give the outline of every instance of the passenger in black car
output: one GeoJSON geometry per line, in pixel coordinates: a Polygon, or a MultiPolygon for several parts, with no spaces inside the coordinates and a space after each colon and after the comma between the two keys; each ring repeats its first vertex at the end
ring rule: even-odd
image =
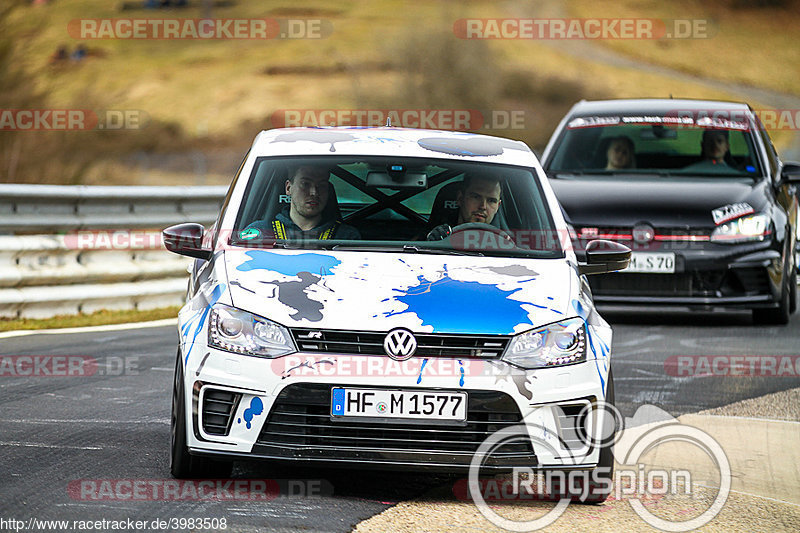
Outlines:
{"type": "Polygon", "coordinates": [[[626,136],[619,136],[612,139],[609,145],[606,153],[607,163],[606,170],[626,169],[635,167],[634,144],[632,140],[626,136]]]}
{"type": "Polygon", "coordinates": [[[702,160],[685,167],[685,170],[699,171],[704,170],[725,169],[732,166],[729,161],[730,156],[729,133],[727,130],[719,130],[707,129],[702,133],[701,148],[701,152],[702,160]]]}

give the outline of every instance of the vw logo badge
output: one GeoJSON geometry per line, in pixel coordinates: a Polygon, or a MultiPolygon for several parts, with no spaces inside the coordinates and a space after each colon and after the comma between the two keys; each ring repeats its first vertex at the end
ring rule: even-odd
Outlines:
{"type": "Polygon", "coordinates": [[[634,241],[638,244],[647,244],[653,241],[655,235],[655,231],[653,227],[648,224],[644,223],[642,224],[638,224],[633,227],[632,236],[634,241]]]}
{"type": "Polygon", "coordinates": [[[399,361],[404,361],[412,357],[417,348],[417,342],[414,336],[409,330],[403,329],[396,329],[389,332],[386,336],[384,342],[384,349],[388,356],[393,359],[399,361]]]}

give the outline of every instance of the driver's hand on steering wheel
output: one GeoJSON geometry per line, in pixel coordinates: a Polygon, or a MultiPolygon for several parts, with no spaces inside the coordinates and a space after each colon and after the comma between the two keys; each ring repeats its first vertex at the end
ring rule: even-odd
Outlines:
{"type": "Polygon", "coordinates": [[[432,229],[427,235],[426,240],[429,241],[434,241],[441,240],[449,236],[452,232],[452,228],[447,224],[442,224],[432,229]]]}

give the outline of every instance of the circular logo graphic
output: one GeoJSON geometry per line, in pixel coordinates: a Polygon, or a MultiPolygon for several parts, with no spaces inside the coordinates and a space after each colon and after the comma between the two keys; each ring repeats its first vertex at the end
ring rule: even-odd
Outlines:
{"type": "Polygon", "coordinates": [[[638,244],[647,244],[653,241],[655,235],[655,231],[653,227],[649,224],[645,223],[641,223],[633,226],[632,236],[634,241],[638,244]]]}
{"type": "Polygon", "coordinates": [[[387,411],[388,407],[386,403],[385,402],[381,402],[376,405],[376,411],[381,414],[383,414],[387,411]]]}
{"type": "Polygon", "coordinates": [[[404,361],[413,356],[417,348],[417,342],[414,336],[409,330],[403,329],[396,329],[389,332],[386,336],[384,342],[384,349],[388,356],[393,359],[399,361],[404,361]]]}

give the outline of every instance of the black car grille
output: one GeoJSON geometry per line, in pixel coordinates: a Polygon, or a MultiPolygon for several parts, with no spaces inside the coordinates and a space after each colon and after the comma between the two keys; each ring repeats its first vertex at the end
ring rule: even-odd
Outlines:
{"type": "Polygon", "coordinates": [[[685,273],[665,274],[612,273],[590,276],[589,281],[593,292],[597,295],[620,296],[626,295],[645,296],[687,296],[691,294],[692,288],[692,275],[685,273]]]}
{"type": "MultiPolygon", "coordinates": [[[[467,424],[459,423],[439,422],[435,424],[413,423],[389,420],[385,421],[333,420],[330,414],[331,404],[331,384],[293,384],[285,388],[278,396],[257,440],[256,447],[261,446],[300,450],[310,448],[331,450],[329,457],[369,457],[358,452],[377,452],[381,458],[389,460],[401,457],[408,462],[424,461],[420,455],[443,454],[450,456],[449,462],[454,463],[453,456],[461,457],[461,464],[468,465],[472,455],[486,438],[496,431],[521,422],[521,415],[512,398],[505,393],[490,391],[468,391],[467,424]]],[[[530,441],[526,440],[505,445],[492,457],[534,457],[530,441]]]]}
{"type": "MultiPolygon", "coordinates": [[[[386,355],[383,343],[387,333],[304,329],[306,328],[293,328],[291,332],[299,351],[342,354],[375,355],[386,355]]],[[[500,357],[511,338],[507,336],[445,335],[414,333],[418,345],[414,356],[424,357],[479,358],[484,359],[500,357]]]]}
{"type": "Polygon", "coordinates": [[[593,293],[598,296],[708,297],[746,296],[770,293],[770,281],[765,268],[756,267],[725,270],[698,271],[670,274],[628,273],[615,273],[590,276],[589,280],[593,293]]]}
{"type": "Polygon", "coordinates": [[[228,435],[230,430],[232,419],[242,395],[229,391],[211,388],[206,388],[204,394],[202,408],[202,421],[203,429],[206,434],[223,436],[228,435]]]}

